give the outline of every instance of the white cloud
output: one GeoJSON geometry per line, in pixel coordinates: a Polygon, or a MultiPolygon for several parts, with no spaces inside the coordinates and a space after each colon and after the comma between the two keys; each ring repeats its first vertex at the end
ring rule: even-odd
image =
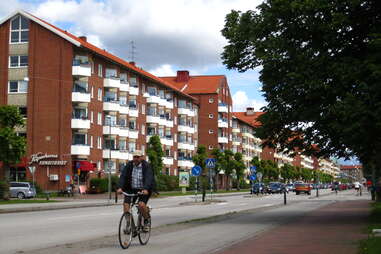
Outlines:
{"type": "Polygon", "coordinates": [[[161,76],[176,76],[176,72],[172,67],[172,66],[168,64],[164,64],[155,69],[149,70],[149,72],[155,75],[160,77],[161,76]]]}
{"type": "Polygon", "coordinates": [[[246,111],[246,108],[249,107],[254,107],[255,111],[260,111],[261,108],[267,104],[265,101],[261,100],[251,99],[247,96],[246,92],[240,90],[235,93],[234,94],[232,98],[233,100],[233,111],[236,112],[241,112],[246,111]]]}

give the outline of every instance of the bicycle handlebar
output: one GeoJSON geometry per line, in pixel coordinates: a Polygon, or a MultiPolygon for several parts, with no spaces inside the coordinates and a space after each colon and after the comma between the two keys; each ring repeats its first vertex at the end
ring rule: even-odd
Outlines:
{"type": "Polygon", "coordinates": [[[124,192],[122,192],[123,195],[131,197],[135,197],[141,195],[146,195],[141,192],[139,192],[135,194],[131,194],[124,192]]]}

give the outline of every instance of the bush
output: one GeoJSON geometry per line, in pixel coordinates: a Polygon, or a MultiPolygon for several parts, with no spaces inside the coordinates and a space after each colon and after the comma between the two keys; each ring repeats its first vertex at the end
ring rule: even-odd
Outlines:
{"type": "Polygon", "coordinates": [[[180,190],[179,183],[179,177],[177,176],[170,176],[161,174],[156,177],[156,190],[159,191],[176,191],[180,190]]]}
{"type": "Polygon", "coordinates": [[[0,199],[3,199],[8,200],[9,198],[9,184],[5,181],[0,181],[0,199]]]}
{"type": "MultiPolygon", "coordinates": [[[[91,193],[103,193],[108,192],[108,177],[103,177],[105,178],[94,178],[90,179],[90,189],[91,193]]],[[[115,191],[117,189],[119,181],[119,177],[116,175],[112,175],[111,178],[111,191],[115,191]]]]}

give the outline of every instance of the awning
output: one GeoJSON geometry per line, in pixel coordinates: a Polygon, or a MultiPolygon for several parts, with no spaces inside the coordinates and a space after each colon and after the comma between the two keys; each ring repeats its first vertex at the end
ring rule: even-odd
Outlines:
{"type": "Polygon", "coordinates": [[[90,171],[94,170],[94,165],[91,163],[87,161],[76,161],[74,164],[76,169],[80,169],[82,171],[90,171]]]}

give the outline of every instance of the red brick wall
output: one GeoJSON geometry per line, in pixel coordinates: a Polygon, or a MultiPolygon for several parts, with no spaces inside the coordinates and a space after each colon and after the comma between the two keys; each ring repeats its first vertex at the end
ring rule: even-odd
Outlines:
{"type": "Polygon", "coordinates": [[[28,148],[28,159],[31,154],[40,152],[51,154],[58,154],[60,160],[68,160],[67,166],[39,166],[36,171],[36,178],[37,182],[45,182],[47,186],[42,186],[44,189],[55,190],[63,189],[66,185],[65,180],[65,174],[71,175],[71,156],[70,158],[72,140],[71,135],[71,126],[72,104],[71,96],[72,92],[72,70],[73,48],[72,44],[61,38],[44,28],[31,21],[30,28],[29,57],[29,82],[27,103],[28,111],[27,126],[28,148]],[[60,178],[58,182],[46,181],[49,174],[58,174],[60,178]]]}
{"type": "Polygon", "coordinates": [[[7,98],[8,76],[8,72],[9,40],[9,21],[6,22],[0,26],[0,105],[8,104],[7,103],[7,98]]]}

